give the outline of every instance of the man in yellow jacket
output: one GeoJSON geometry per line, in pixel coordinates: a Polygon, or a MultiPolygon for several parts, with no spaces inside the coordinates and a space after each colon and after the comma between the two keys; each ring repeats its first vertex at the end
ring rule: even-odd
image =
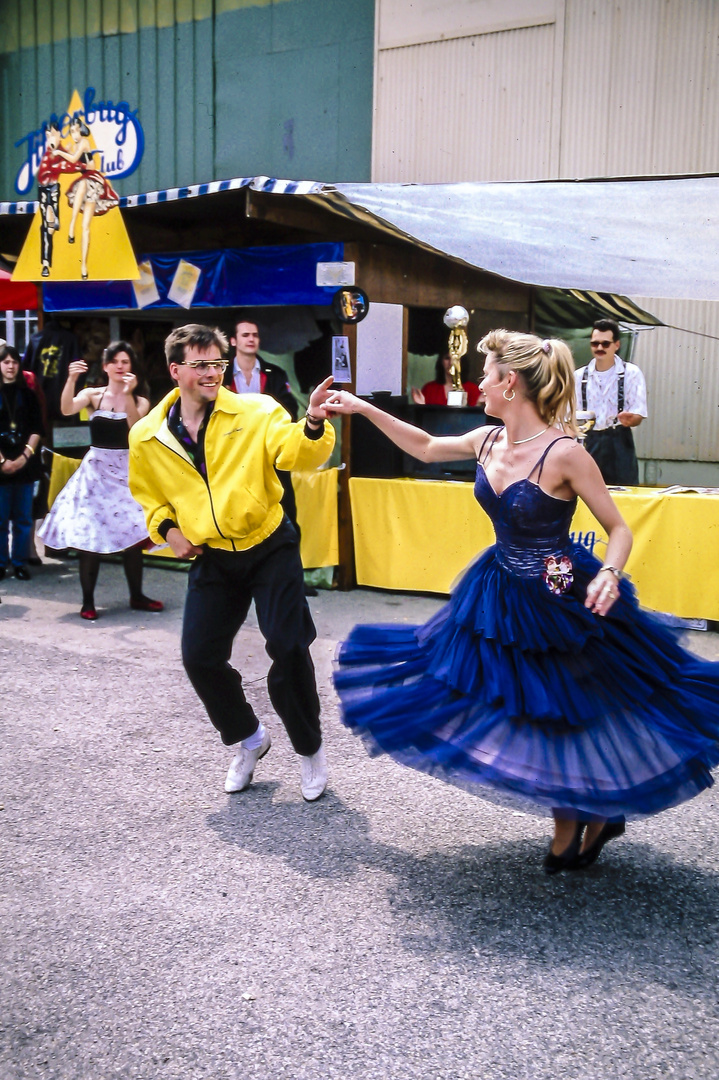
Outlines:
{"type": "Polygon", "coordinates": [[[169,371],[177,386],[130,431],[130,489],[145,511],[149,536],[157,543],[167,542],[178,559],[192,559],[181,637],[184,668],[224,743],[236,751],[225,781],[226,792],[242,791],[249,786],[257,762],[270,750],[271,737],[245,698],[240,674],[229,663],[232,645],[254,598],[259,625],[272,663],[268,676],[269,697],[301,759],[301,793],[310,802],[320,797],[327,784],[327,765],[322,741],[314,669],[308,647],[317,635],[305,597],[297,534],[279,506],[284,491],[274,469],[312,469],[327,461],[334,444],[334,431],[324,418],[331,377],[317,387],[311,396],[306,418],[294,424],[284,408],[267,395],[235,395],[222,386],[228,343],[221,331],[193,323],[173,331],[164,342],[169,371]]]}

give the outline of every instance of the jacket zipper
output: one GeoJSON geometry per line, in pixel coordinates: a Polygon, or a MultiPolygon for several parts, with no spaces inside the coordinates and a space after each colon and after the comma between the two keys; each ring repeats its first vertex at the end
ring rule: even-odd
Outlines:
{"type": "MultiPolygon", "coordinates": [[[[207,487],[211,511],[214,523],[218,534],[224,539],[228,539],[220,529],[216,518],[212,496],[209,481],[209,476],[203,478],[202,475],[193,463],[192,467],[204,481],[207,487]]],[[[174,454],[183,461],[187,459],[165,443],[156,436],[154,436],[160,444],[174,454]]],[[[233,550],[236,550],[235,543],[231,538],[233,550]]],[[[207,459],[205,456],[205,465],[207,469],[207,459]]]]}
{"type": "MultiPolygon", "coordinates": [[[[209,477],[209,472],[207,454],[207,436],[209,429],[209,423],[212,422],[213,411],[205,431],[205,463],[206,475],[205,480],[208,492],[213,520],[218,533],[223,539],[228,539],[220,529],[215,513],[213,500],[209,477]]],[[[233,539],[231,542],[235,551],[235,545],[233,539]]]]}

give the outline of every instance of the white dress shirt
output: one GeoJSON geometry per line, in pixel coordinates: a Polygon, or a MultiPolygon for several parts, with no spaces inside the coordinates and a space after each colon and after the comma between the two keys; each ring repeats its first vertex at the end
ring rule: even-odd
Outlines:
{"type": "Polygon", "coordinates": [[[575,370],[575,379],[577,402],[577,408],[582,410],[582,382],[585,369],[589,372],[586,390],[587,396],[587,410],[596,413],[595,431],[613,427],[618,411],[618,373],[624,369],[624,411],[647,417],[647,399],[645,378],[639,367],[623,360],[615,354],[613,366],[606,371],[597,371],[594,358],[586,367],[575,370]]]}
{"type": "Polygon", "coordinates": [[[245,375],[241,370],[236,356],[233,365],[233,384],[235,391],[239,394],[251,393],[256,394],[261,394],[260,366],[258,357],[256,359],[249,384],[247,383],[245,375]]]}

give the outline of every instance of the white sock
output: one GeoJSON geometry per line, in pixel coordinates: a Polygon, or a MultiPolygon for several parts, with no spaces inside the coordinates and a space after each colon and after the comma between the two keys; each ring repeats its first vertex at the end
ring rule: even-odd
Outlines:
{"type": "Polygon", "coordinates": [[[265,726],[259,721],[257,731],[241,742],[241,745],[248,750],[254,750],[260,747],[261,744],[265,735],[265,726]]]}

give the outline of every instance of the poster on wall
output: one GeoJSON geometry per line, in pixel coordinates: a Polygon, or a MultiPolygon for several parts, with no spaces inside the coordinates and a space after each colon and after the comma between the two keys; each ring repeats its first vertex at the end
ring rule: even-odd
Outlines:
{"type": "MultiPolygon", "coordinates": [[[[35,163],[39,206],[13,273],[13,281],[139,280],[140,273],[119,207],[119,197],[101,166],[108,155],[96,145],[93,130],[97,124],[99,134],[107,139],[108,110],[87,109],[88,91],[83,100],[76,90],[63,117],[52,116],[42,129],[43,138],[20,173],[32,173],[35,163]]],[[[123,118],[118,106],[113,114],[118,126],[123,118]]]]}
{"type": "Polygon", "coordinates": [[[352,379],[349,358],[350,354],[348,337],[344,336],[336,336],[332,338],[332,374],[334,382],[344,384],[351,383],[352,379]]]}

